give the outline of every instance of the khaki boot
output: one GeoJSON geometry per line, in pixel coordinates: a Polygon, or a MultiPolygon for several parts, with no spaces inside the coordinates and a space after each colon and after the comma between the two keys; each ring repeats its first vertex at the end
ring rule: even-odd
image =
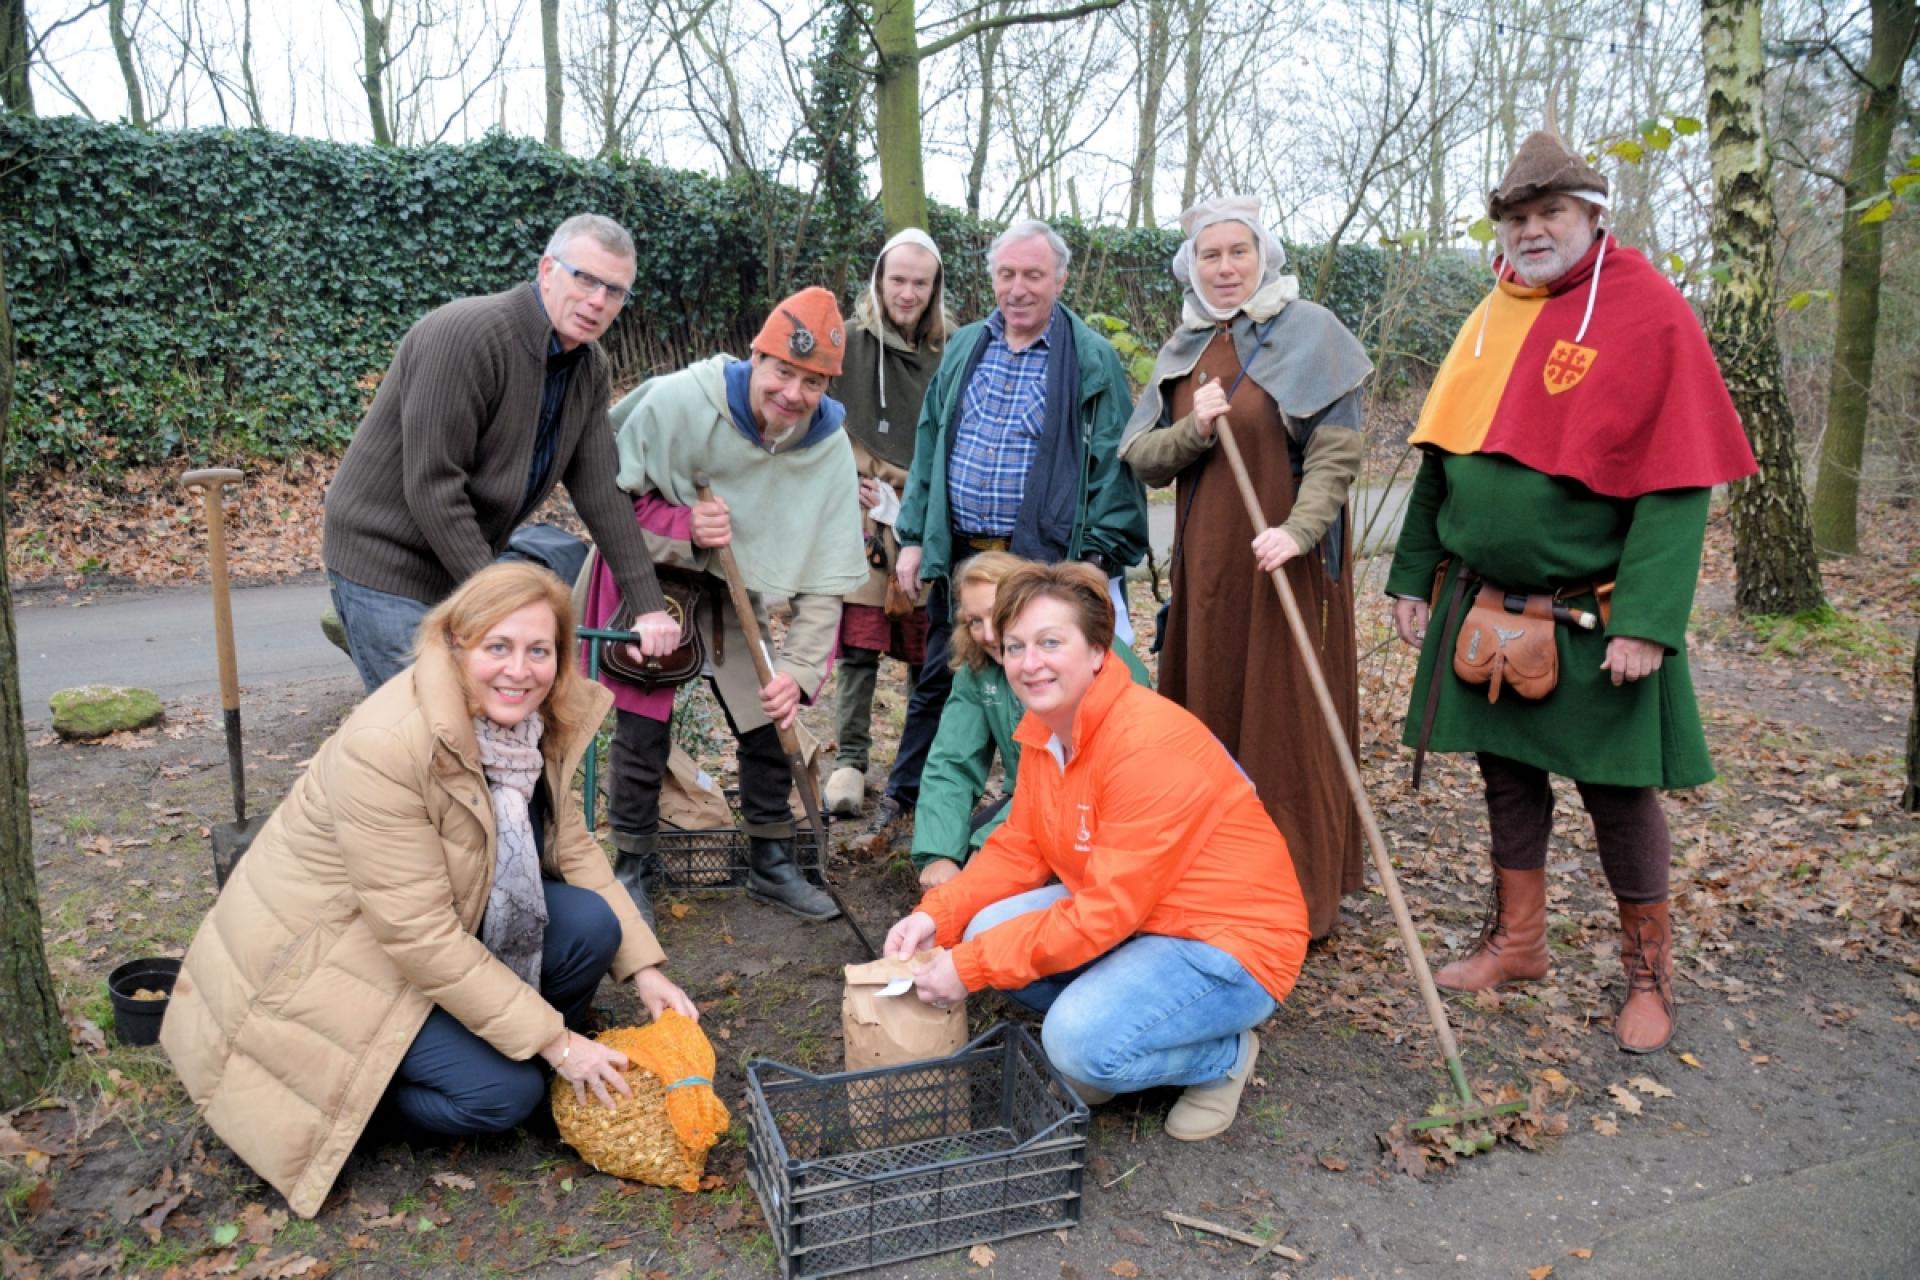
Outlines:
{"type": "Polygon", "coordinates": [[[841,766],[831,774],[823,791],[828,812],[833,817],[855,817],[864,805],[866,780],[864,771],[850,766],[841,766]]]}
{"type": "Polygon", "coordinates": [[[1546,874],[1544,868],[1533,870],[1511,870],[1495,865],[1494,895],[1480,937],[1468,955],[1441,968],[1434,979],[1441,988],[1471,991],[1488,990],[1509,982],[1545,977],[1550,961],[1546,944],[1546,874]]]}
{"type": "Polygon", "coordinates": [[[1251,1077],[1259,1046],[1257,1035],[1250,1029],[1242,1032],[1240,1056],[1236,1067],[1224,1080],[1211,1084],[1186,1088],[1167,1116],[1164,1127],[1168,1136],[1184,1141],[1200,1141],[1210,1139],[1226,1131],[1235,1119],[1245,1086],[1251,1077]]]}
{"type": "Polygon", "coordinates": [[[1615,1018],[1614,1037],[1621,1050],[1637,1054],[1657,1052],[1670,1042],[1674,1027],[1674,998],[1672,976],[1672,936],[1668,902],[1643,904],[1619,902],[1622,959],[1627,991],[1615,1018]]]}

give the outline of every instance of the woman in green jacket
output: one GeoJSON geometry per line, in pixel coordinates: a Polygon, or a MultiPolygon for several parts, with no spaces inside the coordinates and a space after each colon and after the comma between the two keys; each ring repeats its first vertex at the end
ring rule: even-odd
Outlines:
{"type": "MultiPolygon", "coordinates": [[[[991,618],[999,584],[1029,561],[1007,552],[988,551],[966,560],[954,577],[957,608],[950,663],[955,673],[923,774],[910,854],[923,887],[931,888],[952,878],[1001,822],[1017,776],[1020,749],[1012,736],[1025,710],[1009,688],[991,618]],[[1004,768],[1003,798],[981,807],[996,753],[1004,768]]],[[[1138,683],[1151,688],[1151,677],[1128,645],[1116,639],[1114,645],[1138,683]]]]}

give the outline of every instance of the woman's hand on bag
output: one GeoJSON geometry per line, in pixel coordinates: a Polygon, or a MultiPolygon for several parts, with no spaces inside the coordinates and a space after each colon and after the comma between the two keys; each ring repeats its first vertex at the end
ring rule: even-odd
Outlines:
{"type": "Polygon", "coordinates": [[[770,683],[762,688],[759,695],[762,710],[774,723],[778,729],[788,729],[797,717],[801,701],[799,685],[790,674],[782,672],[775,675],[770,683]]]}
{"type": "Polygon", "coordinates": [[[1303,554],[1303,549],[1290,533],[1282,527],[1269,527],[1254,538],[1251,545],[1258,567],[1262,572],[1271,573],[1289,561],[1303,554]]]}
{"type": "Polygon", "coordinates": [[[694,546],[702,548],[715,548],[728,545],[731,540],[730,517],[729,508],[723,499],[716,497],[697,502],[690,510],[691,540],[694,546]]]}
{"type": "Polygon", "coordinates": [[[672,1009],[698,1023],[701,1013],[692,999],[655,965],[636,972],[633,980],[637,993],[652,1017],[657,1019],[666,1009],[672,1009]]]}
{"type": "Polygon", "coordinates": [[[668,656],[677,647],[680,635],[680,626],[667,611],[662,610],[640,615],[634,619],[630,629],[641,637],[639,643],[626,645],[628,659],[638,665],[646,658],[668,656]]]}
{"type": "Polygon", "coordinates": [[[1665,647],[1657,642],[1627,636],[1614,636],[1609,639],[1606,654],[1600,669],[1610,672],[1613,685],[1637,681],[1653,674],[1661,667],[1665,654],[1665,647]]]}
{"type": "Polygon", "coordinates": [[[938,1009],[949,1008],[963,1001],[968,992],[959,977],[949,952],[939,951],[925,965],[914,965],[914,983],[916,992],[924,1002],[938,1009]]]}
{"type": "Polygon", "coordinates": [[[540,1052],[559,1077],[571,1083],[577,1101],[584,1102],[589,1089],[611,1111],[615,1106],[610,1090],[629,1097],[632,1090],[621,1071],[629,1065],[626,1055],[570,1031],[563,1031],[561,1036],[540,1052]]]}
{"type": "Polygon", "coordinates": [[[950,880],[960,873],[961,865],[951,858],[936,858],[929,862],[919,873],[919,884],[924,888],[931,889],[950,880]]]}
{"type": "Polygon", "coordinates": [[[1227,395],[1217,380],[1210,379],[1198,387],[1195,393],[1192,411],[1196,433],[1204,440],[1212,440],[1217,429],[1217,420],[1227,412],[1228,404],[1227,395]]]}
{"type": "Polygon", "coordinates": [[[887,957],[904,960],[910,959],[920,951],[933,946],[937,932],[937,924],[927,912],[915,911],[895,923],[889,931],[883,947],[883,954],[887,957]]]}
{"type": "Polygon", "coordinates": [[[1417,648],[1422,644],[1429,621],[1430,609],[1427,600],[1404,598],[1394,599],[1392,606],[1392,621],[1399,638],[1408,645],[1417,648]]]}

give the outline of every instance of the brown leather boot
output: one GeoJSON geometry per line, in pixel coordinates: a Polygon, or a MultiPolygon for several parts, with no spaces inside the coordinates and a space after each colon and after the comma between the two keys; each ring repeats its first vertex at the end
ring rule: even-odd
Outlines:
{"type": "Polygon", "coordinates": [[[1479,992],[1510,982],[1545,977],[1550,961],[1546,944],[1546,869],[1511,870],[1495,865],[1494,893],[1478,942],[1467,955],[1444,966],[1434,977],[1441,988],[1479,992]]]}
{"type": "Polygon", "coordinates": [[[1614,1037],[1621,1050],[1638,1054],[1657,1052],[1669,1043],[1674,1029],[1674,999],[1672,977],[1672,937],[1668,902],[1643,904],[1619,902],[1622,959],[1627,991],[1615,1018],[1614,1037]]]}

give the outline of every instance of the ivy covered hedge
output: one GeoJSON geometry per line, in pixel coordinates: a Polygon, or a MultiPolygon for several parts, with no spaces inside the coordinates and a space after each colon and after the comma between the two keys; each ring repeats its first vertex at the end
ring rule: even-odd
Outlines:
{"type": "MultiPolygon", "coordinates": [[[[0,117],[0,230],[20,357],[9,471],[73,464],[104,469],[180,456],[271,455],[344,446],[405,328],[436,304],[529,277],[551,227],[577,210],[603,211],[633,229],[640,248],[635,302],[606,342],[623,377],[633,378],[721,348],[742,350],[771,299],[804,282],[861,279],[884,234],[877,217],[848,240],[866,246],[857,262],[821,261],[820,211],[791,189],[729,182],[639,162],[615,166],[561,155],[532,140],[497,134],[470,145],[387,151],[245,130],[153,133],[77,120],[0,117]]],[[[1328,302],[1372,344],[1380,317],[1398,317],[1386,348],[1433,363],[1481,287],[1466,265],[1437,260],[1419,268],[1414,305],[1388,305],[1407,255],[1355,247],[1342,250],[1328,302]]],[[[1079,309],[1124,315],[1144,337],[1164,333],[1179,311],[1168,265],[1177,234],[1062,226],[1076,254],[1068,301],[1079,309]]],[[[994,229],[940,209],[931,229],[946,250],[956,314],[973,319],[992,303],[983,254],[994,229]]],[[[1303,279],[1316,270],[1312,250],[1294,253],[1303,279]]]]}

